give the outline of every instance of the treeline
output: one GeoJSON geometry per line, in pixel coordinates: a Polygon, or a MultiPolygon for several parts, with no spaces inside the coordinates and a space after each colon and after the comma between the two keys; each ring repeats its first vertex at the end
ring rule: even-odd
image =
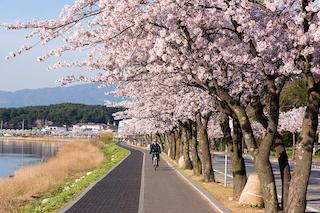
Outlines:
{"type": "Polygon", "coordinates": [[[283,111],[288,111],[294,108],[298,108],[307,105],[307,97],[308,99],[307,92],[307,88],[306,83],[300,80],[295,80],[297,81],[291,81],[286,83],[281,93],[280,98],[280,110],[283,111]]]}
{"type": "MultiPolygon", "coordinates": [[[[46,125],[65,125],[69,126],[81,122],[86,123],[90,122],[97,123],[114,123],[113,113],[123,110],[122,108],[113,108],[107,107],[100,105],[94,105],[74,104],[66,103],[64,104],[60,104],[45,106],[34,106],[19,108],[0,108],[0,119],[2,122],[2,127],[5,129],[19,129],[23,128],[28,129],[34,127],[40,127],[46,125]]],[[[117,120],[115,124],[118,124],[117,120]]]]}

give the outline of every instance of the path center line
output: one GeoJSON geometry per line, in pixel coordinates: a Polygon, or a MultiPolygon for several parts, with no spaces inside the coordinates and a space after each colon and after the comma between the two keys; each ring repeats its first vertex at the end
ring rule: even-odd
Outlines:
{"type": "Polygon", "coordinates": [[[142,167],[141,178],[140,191],[139,204],[139,208],[138,213],[143,213],[144,211],[144,189],[145,181],[144,183],[145,171],[145,154],[143,151],[143,158],[142,167]]]}

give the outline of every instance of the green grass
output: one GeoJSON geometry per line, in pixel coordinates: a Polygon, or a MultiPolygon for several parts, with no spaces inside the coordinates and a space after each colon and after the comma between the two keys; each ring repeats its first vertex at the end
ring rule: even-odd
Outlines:
{"type": "Polygon", "coordinates": [[[292,159],[293,153],[293,148],[291,147],[286,147],[286,151],[289,159],[292,159]]]}
{"type": "MultiPolygon", "coordinates": [[[[286,147],[286,151],[288,156],[288,159],[292,159],[293,154],[293,150],[292,147],[286,147]]],[[[277,155],[275,151],[271,151],[271,156],[277,157],[277,155]]]]}
{"type": "Polygon", "coordinates": [[[73,200],[78,196],[91,184],[97,180],[113,167],[115,165],[127,156],[128,156],[129,152],[123,148],[119,147],[114,143],[106,143],[102,148],[103,153],[105,154],[106,158],[105,162],[93,171],[80,174],[78,177],[74,177],[63,184],[61,184],[44,194],[33,203],[26,206],[19,211],[22,213],[35,213],[56,212],[64,207],[68,203],[73,200]]]}
{"type": "Polygon", "coordinates": [[[320,161],[320,149],[318,150],[317,150],[314,156],[314,160],[319,161],[320,161]]]}
{"type": "MultiPolygon", "coordinates": [[[[286,151],[288,156],[288,159],[292,159],[293,153],[292,147],[286,147],[286,151]]],[[[318,150],[313,157],[313,161],[320,161],[320,150],[318,150]]],[[[274,157],[276,156],[276,152],[275,151],[271,151],[271,156],[275,156],[274,157]]]]}

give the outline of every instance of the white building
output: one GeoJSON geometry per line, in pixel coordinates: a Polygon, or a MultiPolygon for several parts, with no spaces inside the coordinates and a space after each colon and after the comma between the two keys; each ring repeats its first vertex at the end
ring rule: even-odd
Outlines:
{"type": "Polygon", "coordinates": [[[120,137],[124,136],[124,130],[125,126],[129,124],[131,120],[129,119],[125,120],[121,120],[119,123],[118,128],[118,136],[120,137]]]}
{"type": "Polygon", "coordinates": [[[97,132],[105,130],[107,127],[107,125],[106,124],[90,123],[85,124],[79,123],[81,124],[77,124],[73,125],[72,131],[75,132],[93,131],[97,132]]]}
{"type": "Polygon", "coordinates": [[[45,127],[40,131],[52,134],[60,133],[61,132],[65,132],[67,131],[67,127],[65,126],[62,127],[58,126],[47,126],[45,127]]]}
{"type": "Polygon", "coordinates": [[[67,131],[67,128],[66,127],[52,126],[46,126],[44,129],[48,131],[67,131]]]}

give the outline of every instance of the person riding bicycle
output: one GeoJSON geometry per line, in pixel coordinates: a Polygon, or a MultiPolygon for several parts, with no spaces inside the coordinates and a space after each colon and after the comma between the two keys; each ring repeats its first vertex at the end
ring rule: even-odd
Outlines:
{"type": "Polygon", "coordinates": [[[160,158],[161,148],[159,144],[155,141],[154,140],[150,147],[150,154],[152,154],[152,158],[153,160],[154,156],[156,156],[158,160],[157,163],[159,162],[160,158]]]}

